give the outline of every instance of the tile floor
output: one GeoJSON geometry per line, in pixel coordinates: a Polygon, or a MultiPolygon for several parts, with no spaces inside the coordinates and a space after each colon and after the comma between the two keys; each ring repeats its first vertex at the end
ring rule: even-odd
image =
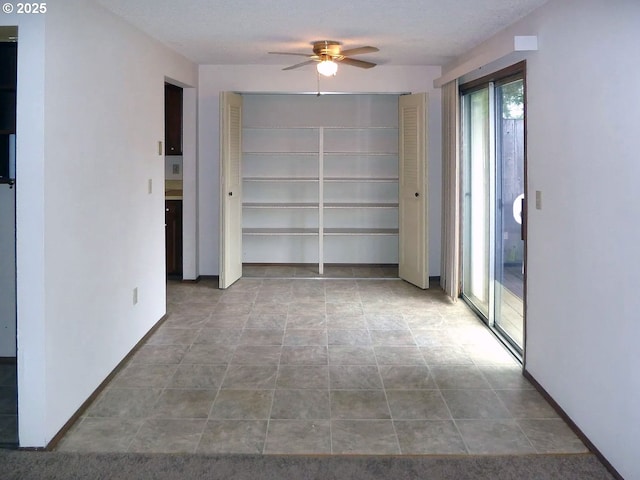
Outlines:
{"type": "Polygon", "coordinates": [[[11,447],[17,445],[17,371],[15,363],[0,363],[0,447],[6,446],[11,447]]]}
{"type": "Polygon", "coordinates": [[[586,448],[521,374],[520,366],[462,302],[451,304],[438,287],[424,292],[399,280],[244,278],[223,292],[211,280],[192,284],[168,282],[168,319],[113,380],[57,446],[62,451],[97,451],[300,454],[455,454],[558,453],[585,452],[586,448]]]}

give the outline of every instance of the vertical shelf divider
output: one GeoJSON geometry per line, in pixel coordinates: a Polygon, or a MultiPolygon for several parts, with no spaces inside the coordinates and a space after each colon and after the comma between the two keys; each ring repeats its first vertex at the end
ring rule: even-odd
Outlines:
{"type": "Polygon", "coordinates": [[[324,127],[319,127],[318,132],[319,136],[318,157],[318,186],[319,190],[318,195],[318,236],[319,262],[318,267],[319,275],[324,275],[324,127]]]}

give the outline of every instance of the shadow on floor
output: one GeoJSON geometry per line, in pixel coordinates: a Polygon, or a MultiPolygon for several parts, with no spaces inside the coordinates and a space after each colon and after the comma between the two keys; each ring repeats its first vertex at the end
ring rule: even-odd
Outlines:
{"type": "Polygon", "coordinates": [[[17,401],[17,366],[15,360],[10,360],[5,362],[0,363],[0,448],[13,448],[17,447],[18,441],[17,401]]]}

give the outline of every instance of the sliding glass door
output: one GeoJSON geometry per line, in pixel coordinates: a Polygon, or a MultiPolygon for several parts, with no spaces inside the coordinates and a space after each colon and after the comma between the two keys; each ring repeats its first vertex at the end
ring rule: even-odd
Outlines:
{"type": "Polygon", "coordinates": [[[462,161],[463,183],[463,298],[474,307],[490,327],[494,329],[521,355],[524,342],[524,245],[523,212],[525,185],[524,118],[524,75],[520,73],[504,78],[477,84],[462,94],[462,161]]]}

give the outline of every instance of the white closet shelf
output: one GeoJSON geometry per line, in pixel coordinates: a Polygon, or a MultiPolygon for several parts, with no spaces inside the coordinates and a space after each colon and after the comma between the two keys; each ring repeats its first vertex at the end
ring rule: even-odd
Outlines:
{"type": "Polygon", "coordinates": [[[369,208],[374,209],[387,208],[391,209],[398,208],[398,203],[324,203],[324,208],[337,209],[350,209],[369,208]]]}
{"type": "Polygon", "coordinates": [[[242,129],[253,130],[317,130],[321,127],[315,126],[306,126],[292,125],[288,126],[284,125],[267,125],[263,126],[253,125],[243,126],[242,129]]]}
{"type": "Polygon", "coordinates": [[[244,177],[242,181],[251,182],[318,182],[318,177],[244,177]]]}
{"type": "Polygon", "coordinates": [[[327,130],[349,130],[354,131],[361,130],[365,131],[376,130],[388,130],[397,131],[399,127],[395,126],[360,126],[356,127],[350,126],[325,126],[324,129],[327,130]]]}
{"type": "Polygon", "coordinates": [[[358,183],[360,182],[367,183],[374,183],[378,182],[381,183],[393,183],[398,182],[398,177],[348,177],[325,177],[324,182],[358,183]]]}
{"type": "Polygon", "coordinates": [[[377,156],[398,157],[398,151],[389,152],[369,151],[371,152],[363,151],[357,151],[327,151],[323,152],[325,156],[348,156],[371,157],[377,156]]]}
{"type": "Polygon", "coordinates": [[[315,228],[243,228],[243,235],[264,236],[318,236],[319,230],[315,228]]]}
{"type": "Polygon", "coordinates": [[[317,151],[311,151],[307,150],[301,151],[276,151],[242,151],[243,155],[269,156],[316,156],[320,153],[317,151]]]}
{"type": "Polygon", "coordinates": [[[324,235],[343,236],[370,235],[398,235],[398,229],[376,228],[324,228],[324,235]]]}
{"type": "Polygon", "coordinates": [[[258,125],[246,125],[241,128],[249,130],[318,130],[322,128],[326,130],[347,130],[354,131],[361,130],[365,131],[374,130],[388,130],[397,131],[399,126],[388,125],[368,126],[351,126],[329,125],[320,126],[316,125],[266,125],[262,126],[258,125]]]}
{"type": "Polygon", "coordinates": [[[318,209],[318,203],[260,203],[248,202],[243,204],[243,208],[266,209],[293,209],[297,208],[302,209],[318,209]]]}

